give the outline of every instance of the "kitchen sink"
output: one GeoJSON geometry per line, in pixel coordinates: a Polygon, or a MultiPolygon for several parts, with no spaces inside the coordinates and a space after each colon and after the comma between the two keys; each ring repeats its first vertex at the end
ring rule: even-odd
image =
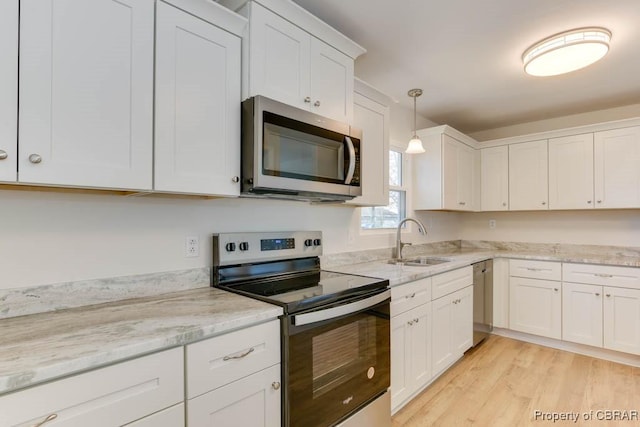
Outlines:
{"type": "Polygon", "coordinates": [[[450,259],[439,257],[418,257],[416,258],[412,258],[400,260],[394,259],[388,261],[389,264],[401,265],[412,266],[432,266],[452,261],[450,259]]]}

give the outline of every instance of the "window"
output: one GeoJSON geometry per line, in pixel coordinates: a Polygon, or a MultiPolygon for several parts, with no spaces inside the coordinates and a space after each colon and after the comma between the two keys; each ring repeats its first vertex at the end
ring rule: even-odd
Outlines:
{"type": "Polygon", "coordinates": [[[361,228],[366,229],[383,229],[396,228],[400,220],[406,217],[406,192],[404,175],[403,158],[404,154],[400,151],[394,150],[389,150],[389,205],[382,207],[365,207],[361,209],[361,228]]]}

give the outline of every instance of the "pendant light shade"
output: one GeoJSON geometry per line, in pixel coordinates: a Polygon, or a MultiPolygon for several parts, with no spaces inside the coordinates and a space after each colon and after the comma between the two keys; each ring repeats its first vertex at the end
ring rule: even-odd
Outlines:
{"type": "Polygon", "coordinates": [[[422,95],[423,92],[422,89],[413,89],[408,91],[408,96],[413,97],[414,101],[414,133],[412,138],[409,142],[407,149],[406,148],[405,153],[410,154],[417,154],[425,152],[422,142],[417,135],[416,128],[416,98],[422,95]]]}
{"type": "Polygon", "coordinates": [[[534,76],[552,76],[571,72],[583,68],[596,62],[606,55],[609,49],[611,34],[607,29],[594,27],[570,30],[547,38],[535,44],[525,51],[522,58],[524,65],[525,72],[534,76]]]}

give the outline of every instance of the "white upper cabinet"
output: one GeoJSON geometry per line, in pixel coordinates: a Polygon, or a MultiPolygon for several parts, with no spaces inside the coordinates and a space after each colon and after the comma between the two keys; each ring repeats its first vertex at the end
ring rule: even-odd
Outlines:
{"type": "Polygon", "coordinates": [[[510,210],[548,210],[548,173],[547,140],[529,142],[509,145],[509,202],[510,210]]]}
{"type": "Polygon", "coordinates": [[[596,208],[636,208],[640,206],[640,126],[625,128],[594,133],[594,170],[595,178],[594,195],[596,208]]]}
{"type": "Polygon", "coordinates": [[[18,89],[18,24],[19,4],[18,0],[2,0],[0,4],[0,181],[16,181],[17,177],[17,115],[18,103],[17,99],[18,89]]]}
{"type": "Polygon", "coordinates": [[[454,129],[447,126],[440,127],[419,131],[418,135],[422,138],[426,149],[425,153],[413,156],[414,193],[414,210],[441,210],[472,211],[477,210],[479,204],[480,158],[479,152],[461,141],[466,137],[454,129]]]}
{"type": "Polygon", "coordinates": [[[19,181],[26,183],[129,189],[152,189],[153,78],[154,0],[67,0],[48,2],[21,0],[20,5],[20,34],[19,181]]]}
{"type": "MultiPolygon", "coordinates": [[[[248,51],[245,73],[248,86],[243,92],[246,97],[261,95],[343,122],[351,123],[353,119],[354,59],[366,51],[292,2],[277,0],[264,0],[259,2],[250,1],[239,11],[250,19],[248,51]],[[334,41],[341,46],[333,45],[334,41]]],[[[223,4],[234,3],[223,0],[223,4]]]]}
{"type": "Polygon", "coordinates": [[[509,209],[509,165],[508,146],[499,146],[497,147],[487,148],[481,149],[481,211],[505,211],[509,209]]]}
{"type": "Polygon", "coordinates": [[[593,160],[593,133],[548,139],[549,161],[549,209],[588,209],[593,207],[593,179],[594,175],[593,160]]]}
{"type": "Polygon", "coordinates": [[[382,96],[370,96],[373,89],[357,81],[354,97],[354,126],[362,130],[361,153],[361,175],[362,195],[346,203],[364,206],[387,206],[389,202],[389,127],[390,114],[388,103],[383,103],[382,96]]]}
{"type": "Polygon", "coordinates": [[[160,191],[235,196],[239,195],[240,155],[241,49],[241,41],[239,37],[206,21],[216,22],[217,15],[224,14],[221,19],[241,21],[235,25],[242,29],[244,19],[236,16],[216,4],[211,4],[207,10],[212,13],[205,15],[202,10],[198,18],[163,2],[157,3],[156,41],[155,156],[154,189],[160,191]]]}

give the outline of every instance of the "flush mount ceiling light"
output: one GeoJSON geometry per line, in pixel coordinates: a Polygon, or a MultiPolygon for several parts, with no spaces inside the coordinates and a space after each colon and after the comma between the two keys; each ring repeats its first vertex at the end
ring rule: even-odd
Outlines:
{"type": "Polygon", "coordinates": [[[416,128],[416,98],[422,95],[423,92],[422,89],[412,89],[408,91],[408,96],[413,97],[414,101],[414,133],[412,138],[409,142],[408,146],[405,153],[412,154],[417,154],[425,152],[422,142],[417,135],[416,128]]]}
{"type": "Polygon", "coordinates": [[[535,44],[525,51],[522,58],[524,65],[525,72],[534,76],[552,76],[571,72],[583,68],[596,62],[607,54],[611,37],[611,32],[604,28],[591,27],[571,30],[547,38],[535,44]]]}

